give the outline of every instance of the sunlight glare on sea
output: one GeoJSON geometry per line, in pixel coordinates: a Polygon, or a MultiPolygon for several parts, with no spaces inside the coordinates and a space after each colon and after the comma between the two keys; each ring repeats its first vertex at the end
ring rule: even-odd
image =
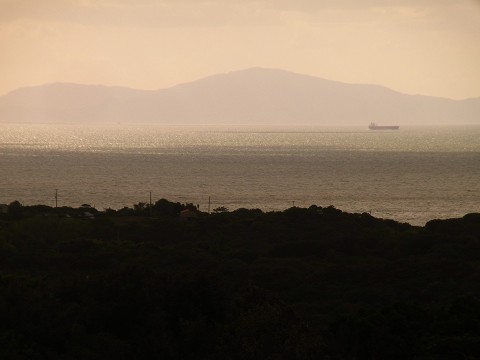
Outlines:
{"type": "Polygon", "coordinates": [[[465,152],[480,151],[480,128],[471,126],[455,127],[417,127],[403,128],[398,131],[371,131],[365,128],[324,127],[320,128],[282,128],[196,127],[165,127],[153,125],[103,125],[93,126],[53,125],[9,124],[0,124],[0,147],[72,151],[147,151],[154,152],[159,149],[183,149],[203,147],[242,148],[310,148],[332,150],[393,151],[408,151],[465,152]]]}

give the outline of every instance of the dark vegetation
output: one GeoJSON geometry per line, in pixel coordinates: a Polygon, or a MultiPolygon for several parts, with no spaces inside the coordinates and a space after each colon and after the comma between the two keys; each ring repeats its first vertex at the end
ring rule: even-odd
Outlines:
{"type": "Polygon", "coordinates": [[[338,359],[353,360],[382,359],[480,359],[480,214],[469,214],[460,219],[432,220],[423,228],[375,218],[367,214],[349,214],[331,207],[291,208],[281,213],[241,209],[231,212],[221,209],[214,214],[197,213],[195,206],[160,200],[151,207],[144,203],[120,210],[97,211],[85,204],[79,209],[9,204],[8,214],[0,215],[0,359],[338,359]]]}

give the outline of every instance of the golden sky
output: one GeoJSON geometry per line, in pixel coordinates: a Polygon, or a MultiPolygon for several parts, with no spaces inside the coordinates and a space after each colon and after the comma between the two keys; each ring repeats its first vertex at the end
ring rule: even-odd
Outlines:
{"type": "Polygon", "coordinates": [[[227,72],[256,66],[278,68],[344,82],[379,84],[406,93],[448,97],[457,99],[480,96],[480,0],[0,0],[0,95],[19,87],[55,82],[115,85],[144,89],[158,89],[221,72],[227,72]]]}

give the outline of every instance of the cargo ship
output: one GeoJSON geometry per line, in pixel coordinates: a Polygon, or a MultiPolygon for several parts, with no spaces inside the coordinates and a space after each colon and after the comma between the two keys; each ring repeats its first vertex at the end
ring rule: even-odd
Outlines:
{"type": "Polygon", "coordinates": [[[398,130],[399,128],[400,127],[395,125],[393,126],[380,126],[373,122],[371,124],[370,122],[369,126],[368,126],[370,130],[398,130]]]}

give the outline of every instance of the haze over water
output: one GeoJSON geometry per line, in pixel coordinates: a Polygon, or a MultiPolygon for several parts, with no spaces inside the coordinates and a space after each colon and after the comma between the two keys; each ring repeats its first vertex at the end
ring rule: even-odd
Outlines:
{"type": "Polygon", "coordinates": [[[0,204],[18,200],[26,205],[37,204],[53,205],[55,188],[59,190],[59,205],[78,206],[86,202],[98,208],[119,208],[148,200],[150,190],[154,200],[165,198],[173,201],[198,203],[201,210],[206,211],[208,198],[212,197],[212,208],[224,206],[231,210],[242,207],[269,210],[282,210],[292,206],[331,205],[348,212],[370,212],[374,216],[422,225],[430,219],[458,217],[470,212],[480,212],[480,127],[403,127],[398,131],[370,131],[365,128],[286,128],[166,127],[151,125],[105,125],[101,126],[0,124],[0,204]]]}

